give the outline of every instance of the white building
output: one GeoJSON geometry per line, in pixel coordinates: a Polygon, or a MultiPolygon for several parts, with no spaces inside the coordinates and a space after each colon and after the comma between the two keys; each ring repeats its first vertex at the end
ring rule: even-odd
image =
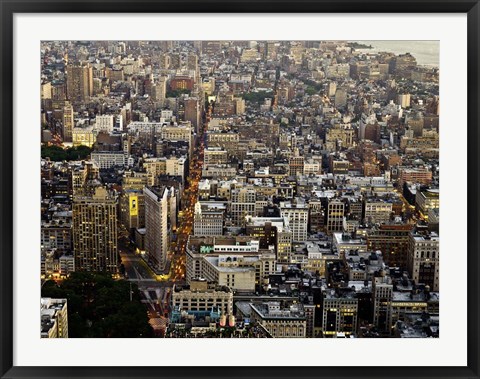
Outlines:
{"type": "Polygon", "coordinates": [[[114,129],[114,122],[115,120],[113,115],[97,115],[95,119],[95,128],[97,131],[101,131],[109,133],[113,131],[114,129]]]}
{"type": "Polygon", "coordinates": [[[168,249],[168,192],[167,188],[159,188],[144,187],[145,203],[145,227],[146,231],[145,240],[145,252],[152,265],[159,270],[163,270],[166,264],[168,249]]]}
{"type": "Polygon", "coordinates": [[[97,164],[100,169],[109,169],[115,166],[120,166],[125,167],[127,164],[127,160],[128,156],[122,151],[115,152],[111,151],[99,151],[91,153],[91,160],[97,164]]]}
{"type": "Polygon", "coordinates": [[[308,235],[307,231],[308,225],[308,206],[304,203],[295,202],[295,201],[293,202],[281,202],[280,207],[281,216],[287,219],[290,230],[292,233],[292,241],[297,242],[303,242],[307,240],[308,235]]]}

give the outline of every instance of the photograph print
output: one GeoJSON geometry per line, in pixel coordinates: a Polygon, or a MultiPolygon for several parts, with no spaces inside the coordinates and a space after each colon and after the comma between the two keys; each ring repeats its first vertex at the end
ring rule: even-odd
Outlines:
{"type": "Polygon", "coordinates": [[[41,75],[41,169],[40,314],[41,338],[439,338],[439,315],[439,41],[318,41],[214,40],[192,41],[77,41],[59,40],[40,43],[41,75]]]}

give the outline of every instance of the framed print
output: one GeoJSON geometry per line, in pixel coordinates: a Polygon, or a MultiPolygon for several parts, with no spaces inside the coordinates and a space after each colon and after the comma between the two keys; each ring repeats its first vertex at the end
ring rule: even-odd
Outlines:
{"type": "Polygon", "coordinates": [[[1,75],[1,247],[1,377],[151,377],[168,378],[223,377],[339,377],[478,378],[478,203],[476,192],[478,173],[478,41],[479,1],[338,2],[196,2],[90,2],[2,2],[1,75]]]}

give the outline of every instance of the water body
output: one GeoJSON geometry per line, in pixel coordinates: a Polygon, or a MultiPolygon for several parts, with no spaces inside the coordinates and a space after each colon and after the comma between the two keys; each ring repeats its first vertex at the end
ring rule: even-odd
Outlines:
{"type": "Polygon", "coordinates": [[[396,54],[404,54],[408,52],[415,57],[419,65],[434,66],[439,67],[440,51],[440,45],[439,41],[416,41],[394,40],[394,41],[378,40],[374,41],[355,41],[357,42],[372,46],[374,48],[369,50],[373,52],[378,52],[382,51],[389,52],[396,54]]]}

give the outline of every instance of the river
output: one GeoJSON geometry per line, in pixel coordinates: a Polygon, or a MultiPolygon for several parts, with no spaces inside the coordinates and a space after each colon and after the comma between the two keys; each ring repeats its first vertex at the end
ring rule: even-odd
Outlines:
{"type": "Polygon", "coordinates": [[[372,41],[354,41],[367,45],[371,45],[374,49],[367,49],[373,52],[382,51],[391,52],[397,54],[403,54],[409,52],[416,58],[419,65],[434,66],[438,67],[440,55],[439,56],[440,45],[439,41],[416,41],[394,40],[390,41],[384,40],[376,40],[372,41]]]}

